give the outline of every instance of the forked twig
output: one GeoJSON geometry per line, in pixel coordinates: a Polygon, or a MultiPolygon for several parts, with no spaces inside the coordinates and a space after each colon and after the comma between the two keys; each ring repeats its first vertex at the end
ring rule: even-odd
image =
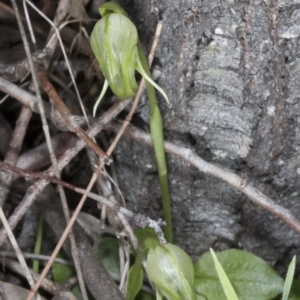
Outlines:
{"type": "MultiPolygon", "coordinates": [[[[101,203],[109,207],[116,212],[126,216],[133,219],[133,220],[137,226],[143,228],[148,227],[154,229],[161,243],[165,243],[162,231],[160,227],[165,226],[165,222],[161,219],[156,221],[144,215],[139,213],[137,214],[124,207],[121,206],[115,202],[107,199],[107,198],[94,194],[96,193],[89,192],[88,197],[101,203]]],[[[14,172],[24,177],[29,180],[34,179],[42,179],[46,181],[54,183],[74,191],[81,194],[85,194],[86,190],[82,189],[55,177],[48,175],[48,172],[36,172],[25,170],[9,164],[5,162],[0,160],[0,168],[14,172]]]]}
{"type": "MultiPolygon", "coordinates": [[[[83,205],[99,174],[101,170],[104,166],[103,160],[99,165],[98,169],[93,174],[89,184],[75,211],[62,236],[54,250],[49,261],[45,267],[38,282],[36,284],[34,288],[31,292],[27,299],[27,300],[31,300],[34,296],[37,291],[40,284],[43,279],[47,274],[51,266],[53,260],[57,255],[61,247],[65,240],[67,235],[74,223],[83,205]]],[[[142,93],[145,82],[143,78],[140,83],[138,91],[135,97],[134,102],[130,111],[126,119],[123,124],[123,132],[128,125],[136,107],[142,93]]],[[[159,32],[154,36],[156,37],[153,42],[153,47],[152,45],[151,51],[155,51],[159,38],[162,26],[162,21],[158,23],[156,32],[159,32]]],[[[119,133],[110,147],[106,153],[109,157],[110,156],[117,143],[121,136],[119,133]]]]}

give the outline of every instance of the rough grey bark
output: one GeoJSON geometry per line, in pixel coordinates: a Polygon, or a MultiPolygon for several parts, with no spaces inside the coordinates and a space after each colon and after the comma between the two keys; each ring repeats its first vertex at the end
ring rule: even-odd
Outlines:
{"type": "MultiPolygon", "coordinates": [[[[235,1],[203,0],[169,0],[155,1],[130,0],[121,2],[139,28],[139,32],[145,46],[149,45],[159,16],[164,20],[164,26],[155,60],[159,83],[168,94],[173,105],[170,110],[161,99],[167,140],[195,149],[201,157],[222,167],[234,171],[274,200],[290,210],[297,217],[300,212],[299,180],[300,168],[299,118],[300,68],[299,50],[300,44],[300,1],[272,0],[235,1]]],[[[300,239],[298,234],[271,214],[256,206],[232,188],[216,179],[204,176],[184,162],[169,156],[169,180],[171,187],[172,208],[175,230],[175,242],[184,248],[195,258],[212,246],[217,250],[232,247],[237,247],[251,251],[277,266],[278,270],[283,271],[293,254],[299,254],[300,239]]],[[[161,216],[160,194],[153,153],[147,146],[124,139],[117,149],[116,159],[120,186],[130,207],[137,211],[145,212],[152,217],[161,216]]],[[[147,122],[147,105],[141,108],[140,117],[147,122]]]]}

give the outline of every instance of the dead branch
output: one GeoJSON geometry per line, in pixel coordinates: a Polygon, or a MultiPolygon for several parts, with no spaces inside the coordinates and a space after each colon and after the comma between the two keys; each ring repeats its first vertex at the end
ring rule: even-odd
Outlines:
{"type": "MultiPolygon", "coordinates": [[[[29,64],[28,59],[24,59],[24,60],[19,61],[9,65],[2,67],[0,67],[0,76],[5,79],[11,82],[14,82],[22,79],[30,72],[30,68],[29,64]]],[[[34,64],[38,64],[40,65],[44,63],[44,61],[45,57],[49,56],[50,52],[50,48],[45,48],[43,49],[38,51],[34,53],[32,53],[32,59],[34,63],[34,64]]]]}
{"type": "MultiPolygon", "coordinates": [[[[38,106],[38,98],[29,92],[21,88],[0,76],[0,90],[14,98],[24,105],[31,108],[33,112],[40,113],[38,106]]],[[[59,124],[61,129],[68,132],[68,128],[65,125],[63,128],[63,122],[61,119],[60,113],[53,107],[48,103],[42,100],[42,104],[44,108],[45,114],[48,120],[50,120],[55,124],[59,124]]],[[[74,116],[73,114],[72,119],[77,125],[81,126],[86,124],[84,117],[80,116],[74,116]]]]}
{"type": "MultiPolygon", "coordinates": [[[[37,104],[38,100],[36,96],[12,83],[2,77],[0,77],[0,88],[3,92],[8,94],[20,102],[24,105],[31,108],[33,112],[39,113],[39,110],[37,104]]],[[[43,106],[45,107],[45,113],[48,119],[51,119],[51,107],[49,103],[43,102],[43,106]]]]}
{"type": "MultiPolygon", "coordinates": [[[[178,157],[188,162],[199,170],[199,171],[217,178],[229,184],[229,185],[243,193],[249,200],[267,210],[278,217],[297,232],[300,233],[300,221],[293,216],[289,210],[281,206],[254,187],[239,176],[233,173],[205,161],[198,156],[190,149],[178,146],[169,142],[165,142],[165,151],[178,157]]],[[[125,136],[148,145],[152,146],[151,136],[147,133],[133,126],[129,126],[129,127],[124,134],[125,136]]],[[[115,123],[105,127],[105,129],[118,132],[121,126],[115,123]]]]}

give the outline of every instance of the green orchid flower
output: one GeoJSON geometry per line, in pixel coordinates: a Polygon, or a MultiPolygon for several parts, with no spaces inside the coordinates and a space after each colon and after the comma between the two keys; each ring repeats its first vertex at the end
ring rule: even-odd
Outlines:
{"type": "Polygon", "coordinates": [[[105,82],[101,93],[94,107],[93,113],[95,116],[96,110],[109,85],[116,97],[122,100],[134,96],[137,91],[138,87],[135,77],[135,71],[137,71],[150,83],[157,89],[158,89],[167,101],[169,103],[167,95],[148,75],[144,69],[140,60],[138,52],[138,34],[135,26],[120,7],[116,10],[111,10],[117,5],[112,3],[107,3],[99,8],[102,19],[96,23],[91,35],[90,40],[92,49],[96,57],[100,67],[105,77],[105,82]]]}
{"type": "Polygon", "coordinates": [[[126,13],[117,3],[107,2],[99,7],[99,11],[102,19],[96,23],[90,38],[91,46],[101,69],[105,77],[105,81],[100,95],[93,109],[93,115],[95,116],[97,108],[106,91],[109,86],[119,99],[126,99],[135,95],[138,87],[135,77],[135,71],[139,72],[145,79],[150,111],[150,130],[155,154],[156,158],[163,203],[164,218],[167,224],[165,231],[166,238],[168,242],[172,242],[173,235],[172,224],[171,210],[166,161],[164,150],[163,125],[161,114],[156,99],[154,87],[158,90],[169,103],[166,93],[151,79],[151,75],[147,60],[140,43],[135,25],[131,22],[126,13]]]}
{"type": "Polygon", "coordinates": [[[155,284],[157,290],[158,300],[162,296],[169,300],[180,300],[184,299],[189,300],[195,300],[197,299],[194,287],[194,269],[192,261],[185,251],[178,247],[172,244],[167,244],[163,245],[159,245],[154,248],[149,250],[146,269],[150,280],[155,284]]]}

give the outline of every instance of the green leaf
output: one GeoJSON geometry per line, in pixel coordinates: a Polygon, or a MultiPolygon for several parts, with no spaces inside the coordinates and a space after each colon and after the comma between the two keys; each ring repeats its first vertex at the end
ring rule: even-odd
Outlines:
{"type": "Polygon", "coordinates": [[[138,293],[138,294],[135,300],[155,300],[155,296],[154,295],[142,290],[138,293]]]}
{"type": "Polygon", "coordinates": [[[294,279],[292,283],[291,291],[290,293],[289,300],[300,300],[300,279],[294,279]]]}
{"type": "Polygon", "coordinates": [[[82,296],[80,288],[78,284],[74,286],[71,291],[72,291],[72,292],[76,297],[78,300],[84,300],[82,296]]]}
{"type": "MultiPolygon", "coordinates": [[[[245,251],[231,249],[220,252],[216,255],[218,259],[229,279],[237,295],[240,300],[265,300],[272,299],[281,293],[284,283],[283,279],[264,261],[258,257],[245,251]]],[[[208,299],[217,300],[226,299],[225,295],[215,270],[213,260],[211,254],[208,252],[201,256],[195,264],[195,286],[196,290],[205,295],[208,299]]],[[[197,297],[199,300],[204,298],[197,297]]]]}
{"type": "Polygon", "coordinates": [[[136,256],[135,261],[131,268],[130,267],[128,282],[128,286],[126,298],[128,300],[134,300],[137,294],[141,288],[143,280],[143,274],[142,263],[145,252],[146,251],[143,243],[139,243],[139,245],[136,256]]]}
{"type": "Polygon", "coordinates": [[[114,273],[119,274],[120,271],[119,266],[119,243],[117,239],[115,238],[109,237],[105,237],[101,242],[98,247],[97,254],[103,264],[108,271],[114,273]]]}
{"type": "MultiPolygon", "coordinates": [[[[66,265],[58,263],[53,263],[51,268],[52,272],[52,275],[55,283],[61,283],[67,280],[76,274],[74,268],[68,265],[66,265]]],[[[56,256],[59,258],[64,258],[66,257],[62,254],[60,253],[56,256]]]]}
{"type": "Polygon", "coordinates": [[[129,280],[126,298],[126,300],[134,300],[136,296],[141,288],[143,281],[143,270],[141,265],[139,266],[134,265],[130,268],[129,273],[129,280]]]}
{"type": "Polygon", "coordinates": [[[214,264],[218,274],[222,287],[226,296],[228,300],[238,300],[238,298],[227,276],[218,260],[214,251],[212,250],[214,249],[210,249],[211,254],[213,258],[214,264]]]}
{"type": "Polygon", "coordinates": [[[154,229],[150,228],[143,228],[135,231],[135,234],[138,240],[140,245],[143,244],[146,251],[147,250],[151,248],[153,249],[157,246],[160,245],[159,241],[155,232],[154,229]]]}
{"type": "Polygon", "coordinates": [[[288,300],[288,296],[289,296],[293,280],[294,276],[295,269],[296,263],[296,256],[294,256],[289,266],[288,271],[287,273],[285,282],[283,291],[283,295],[282,300],[288,300]]]}

